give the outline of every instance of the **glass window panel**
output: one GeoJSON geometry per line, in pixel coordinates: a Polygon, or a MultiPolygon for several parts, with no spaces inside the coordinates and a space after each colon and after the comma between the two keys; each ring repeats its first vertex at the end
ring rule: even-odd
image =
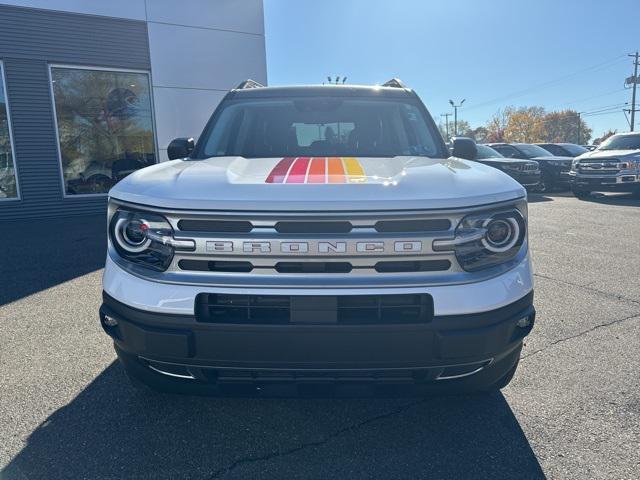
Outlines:
{"type": "Polygon", "coordinates": [[[0,63],[0,200],[5,199],[10,199],[18,197],[17,181],[16,177],[14,160],[12,150],[9,120],[4,82],[4,74],[3,67],[0,63]]]}
{"type": "Polygon", "coordinates": [[[118,181],[134,171],[156,163],[149,81],[147,74],[141,73],[52,67],[51,71],[63,176],[67,195],[106,193],[118,181]]]}

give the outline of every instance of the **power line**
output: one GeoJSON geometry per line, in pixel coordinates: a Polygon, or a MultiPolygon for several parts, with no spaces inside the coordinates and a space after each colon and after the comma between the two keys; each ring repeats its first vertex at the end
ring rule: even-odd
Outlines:
{"type": "Polygon", "coordinates": [[[609,91],[605,93],[603,93],[582,98],[578,100],[567,102],[560,104],[555,105],[557,106],[550,108],[557,108],[568,105],[572,105],[578,103],[583,103],[583,102],[597,98],[599,98],[616,93],[618,93],[628,90],[623,88],[621,89],[617,89],[613,91],[609,91]]]}
{"type": "Polygon", "coordinates": [[[506,100],[531,93],[535,91],[540,90],[572,78],[583,73],[596,71],[600,69],[606,68],[618,62],[623,58],[626,57],[626,54],[621,55],[601,63],[579,70],[567,75],[519,91],[514,92],[510,94],[467,107],[467,110],[478,108],[496,103],[500,103],[506,100]]]}

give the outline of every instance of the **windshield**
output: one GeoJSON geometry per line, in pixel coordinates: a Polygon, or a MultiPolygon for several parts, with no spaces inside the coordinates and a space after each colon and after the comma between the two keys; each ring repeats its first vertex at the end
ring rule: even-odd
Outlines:
{"type": "Polygon", "coordinates": [[[640,149],[640,135],[636,134],[629,135],[616,135],[612,136],[602,143],[598,149],[599,150],[633,150],[640,149]]]}
{"type": "Polygon", "coordinates": [[[573,156],[578,156],[588,151],[589,150],[581,146],[574,144],[562,144],[561,146],[566,150],[573,156]]]}
{"type": "Polygon", "coordinates": [[[379,157],[402,156],[442,156],[441,145],[436,132],[430,127],[418,105],[410,101],[382,99],[331,97],[292,97],[238,100],[226,102],[217,113],[200,140],[196,157],[201,158],[216,156],[242,156],[248,158],[263,158],[297,156],[356,156],[379,157]]]}
{"type": "Polygon", "coordinates": [[[476,144],[477,150],[476,160],[477,159],[499,158],[503,158],[503,155],[498,152],[492,148],[485,145],[476,144]]]}
{"type": "Polygon", "coordinates": [[[524,144],[518,144],[514,146],[523,154],[528,158],[539,157],[546,157],[553,156],[551,153],[543,148],[536,145],[524,144]]]}

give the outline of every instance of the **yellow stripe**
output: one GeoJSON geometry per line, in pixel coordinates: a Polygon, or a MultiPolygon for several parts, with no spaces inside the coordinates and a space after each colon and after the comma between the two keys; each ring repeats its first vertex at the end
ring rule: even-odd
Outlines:
{"type": "Polygon", "coordinates": [[[366,178],[364,170],[361,164],[357,158],[351,157],[343,157],[342,159],[348,178],[349,183],[362,183],[366,182],[366,178]]]}

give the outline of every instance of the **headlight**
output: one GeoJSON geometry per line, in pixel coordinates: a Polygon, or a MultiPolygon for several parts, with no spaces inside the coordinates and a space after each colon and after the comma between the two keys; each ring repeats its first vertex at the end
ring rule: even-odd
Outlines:
{"type": "Polygon", "coordinates": [[[517,164],[503,164],[502,167],[504,170],[513,171],[520,171],[521,169],[521,165],[517,164]]]}
{"type": "Polygon", "coordinates": [[[578,170],[579,165],[579,161],[578,159],[574,159],[572,162],[571,166],[571,170],[575,172],[578,170]]]}
{"type": "Polygon", "coordinates": [[[109,232],[111,242],[118,254],[123,258],[131,262],[159,271],[165,271],[171,263],[175,249],[186,250],[195,250],[195,242],[191,240],[176,240],[173,236],[173,229],[167,220],[160,215],[144,212],[119,209],[114,214],[110,221],[109,232]]]}
{"type": "Polygon", "coordinates": [[[459,263],[465,271],[475,271],[502,264],[516,257],[523,247],[526,239],[526,219],[522,212],[518,208],[469,215],[462,220],[458,226],[453,240],[435,240],[433,246],[435,251],[454,250],[459,263]]]}
{"type": "Polygon", "coordinates": [[[568,167],[570,166],[570,162],[559,160],[549,160],[547,161],[549,165],[561,167],[568,167]]]}

